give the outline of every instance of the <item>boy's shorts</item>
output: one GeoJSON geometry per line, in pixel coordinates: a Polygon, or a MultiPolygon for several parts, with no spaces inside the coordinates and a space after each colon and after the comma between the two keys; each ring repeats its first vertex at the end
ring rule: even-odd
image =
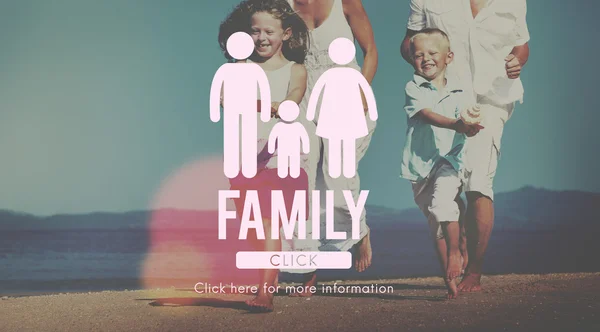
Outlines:
{"type": "Polygon", "coordinates": [[[428,220],[430,229],[437,239],[444,238],[443,232],[440,223],[458,221],[460,214],[460,210],[458,205],[455,200],[460,192],[462,183],[458,173],[448,162],[439,162],[432,170],[427,178],[417,182],[413,182],[412,187],[415,201],[428,220]]]}
{"type": "Polygon", "coordinates": [[[496,172],[500,155],[500,151],[501,139],[505,122],[509,119],[514,109],[514,103],[503,105],[496,104],[487,98],[479,96],[477,102],[481,105],[484,118],[482,122],[483,129],[476,135],[467,139],[465,154],[466,163],[468,170],[465,175],[465,192],[478,192],[492,200],[494,199],[493,186],[493,182],[496,172]]]}

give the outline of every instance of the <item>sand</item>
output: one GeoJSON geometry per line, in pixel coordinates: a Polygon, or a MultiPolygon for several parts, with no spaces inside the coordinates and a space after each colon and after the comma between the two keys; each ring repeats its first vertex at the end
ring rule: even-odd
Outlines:
{"type": "Polygon", "coordinates": [[[458,300],[446,300],[441,278],[427,278],[345,282],[341,285],[391,285],[394,289],[393,293],[337,294],[317,294],[310,298],[291,298],[283,294],[275,298],[275,312],[266,314],[250,314],[244,308],[243,300],[248,299],[249,295],[215,294],[201,295],[194,292],[193,285],[188,289],[164,289],[133,291],[108,291],[92,293],[15,297],[3,297],[0,301],[0,331],[257,331],[271,330],[276,331],[375,331],[422,330],[469,331],[512,330],[535,331],[600,331],[600,273],[578,273],[572,274],[528,275],[504,275],[483,277],[484,291],[477,293],[461,294],[458,300]]]}

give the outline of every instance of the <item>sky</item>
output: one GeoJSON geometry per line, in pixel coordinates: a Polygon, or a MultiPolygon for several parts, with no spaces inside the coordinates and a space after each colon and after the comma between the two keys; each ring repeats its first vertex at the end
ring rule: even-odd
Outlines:
{"type": "MultiPolygon", "coordinates": [[[[166,179],[186,165],[222,153],[222,123],[215,124],[209,120],[208,94],[214,73],[225,60],[217,43],[218,26],[237,0],[203,1],[175,0],[168,1],[150,0],[23,0],[0,2],[0,194],[0,208],[41,215],[147,209],[166,179]]],[[[522,74],[526,97],[505,127],[499,169],[495,182],[495,192],[511,191],[527,185],[555,190],[600,191],[600,179],[597,175],[600,113],[600,103],[596,93],[600,47],[597,42],[595,16],[600,6],[596,1],[530,0],[528,6],[531,56],[522,74]]],[[[398,177],[401,152],[405,140],[404,85],[411,77],[412,69],[399,56],[399,45],[404,35],[408,13],[408,1],[362,0],[371,19],[379,52],[379,69],[372,86],[378,103],[379,122],[370,147],[359,168],[362,188],[371,190],[367,203],[402,209],[414,206],[410,184],[398,177]]]]}

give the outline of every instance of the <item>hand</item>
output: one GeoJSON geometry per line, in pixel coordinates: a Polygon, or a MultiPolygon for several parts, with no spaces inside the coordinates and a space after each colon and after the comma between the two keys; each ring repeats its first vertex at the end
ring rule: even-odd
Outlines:
{"type": "Polygon", "coordinates": [[[466,134],[466,133],[469,129],[468,125],[462,120],[460,119],[458,119],[452,124],[451,129],[454,130],[459,133],[466,134]]]}
{"type": "Polygon", "coordinates": [[[506,70],[507,76],[511,79],[515,79],[519,77],[522,68],[519,59],[513,54],[509,54],[505,59],[506,63],[505,68],[506,66],[506,70]]]}
{"type": "Polygon", "coordinates": [[[279,118],[278,110],[280,103],[281,102],[272,102],[271,109],[271,117],[279,118]]]}
{"type": "Polygon", "coordinates": [[[471,137],[476,135],[481,129],[485,128],[479,124],[474,124],[470,125],[465,123],[465,122],[460,119],[459,119],[453,124],[452,129],[459,133],[465,134],[467,137],[471,137]]]}
{"type": "Polygon", "coordinates": [[[468,129],[466,133],[464,134],[468,137],[472,137],[479,133],[480,129],[481,130],[485,128],[479,124],[474,124],[472,125],[467,125],[468,127],[468,129]]]}
{"type": "Polygon", "coordinates": [[[279,119],[280,117],[279,118],[278,110],[277,110],[273,108],[271,108],[271,118],[275,118],[279,119]]]}
{"type": "MultiPolygon", "coordinates": [[[[271,112],[271,117],[278,117],[277,111],[278,110],[273,107],[274,106],[272,105],[276,103],[272,103],[271,112]]],[[[257,100],[257,112],[260,113],[261,111],[261,100],[257,100]]],[[[279,104],[278,102],[277,104],[279,104]]],[[[278,105],[277,106],[278,108],[278,105]]]]}

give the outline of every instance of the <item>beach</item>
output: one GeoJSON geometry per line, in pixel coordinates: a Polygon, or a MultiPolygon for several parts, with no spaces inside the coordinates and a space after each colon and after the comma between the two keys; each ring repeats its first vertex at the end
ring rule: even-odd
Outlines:
{"type": "MultiPolygon", "coordinates": [[[[483,277],[484,291],[477,293],[460,294],[458,300],[446,300],[442,279],[438,277],[360,281],[330,281],[322,284],[343,289],[345,293],[334,292],[322,293],[319,285],[316,294],[309,298],[290,298],[282,291],[275,297],[275,311],[267,314],[251,314],[246,311],[243,301],[250,295],[212,293],[199,295],[191,284],[190,288],[169,288],[129,291],[110,291],[13,297],[5,295],[0,302],[0,331],[214,331],[228,330],[255,331],[267,330],[280,331],[321,331],[332,330],[355,331],[440,330],[471,331],[496,330],[597,331],[600,327],[600,273],[566,273],[560,274],[526,275],[509,274],[483,277]]],[[[282,290],[290,284],[280,284],[282,290]]]]}

